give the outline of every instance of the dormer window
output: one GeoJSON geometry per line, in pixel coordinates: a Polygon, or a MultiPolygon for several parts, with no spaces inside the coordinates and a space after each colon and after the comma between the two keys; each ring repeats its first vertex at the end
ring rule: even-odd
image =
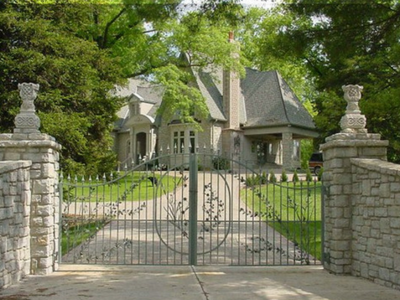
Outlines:
{"type": "Polygon", "coordinates": [[[138,102],[131,102],[130,107],[131,116],[137,115],[141,114],[140,105],[140,103],[138,102]]]}

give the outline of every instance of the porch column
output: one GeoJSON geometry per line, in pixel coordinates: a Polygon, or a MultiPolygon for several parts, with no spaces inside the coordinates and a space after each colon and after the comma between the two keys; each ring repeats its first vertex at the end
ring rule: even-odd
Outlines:
{"type": "Polygon", "coordinates": [[[282,137],[282,164],[284,169],[291,169],[293,166],[293,134],[290,132],[283,132],[282,137]]]}
{"type": "Polygon", "coordinates": [[[134,127],[131,127],[130,134],[130,141],[131,139],[130,150],[129,157],[131,158],[129,164],[136,164],[136,135],[134,127]]]}
{"type": "Polygon", "coordinates": [[[155,135],[154,130],[152,127],[148,132],[148,136],[147,140],[148,146],[147,150],[148,152],[149,158],[152,158],[152,156],[156,149],[155,148],[155,135]]]}

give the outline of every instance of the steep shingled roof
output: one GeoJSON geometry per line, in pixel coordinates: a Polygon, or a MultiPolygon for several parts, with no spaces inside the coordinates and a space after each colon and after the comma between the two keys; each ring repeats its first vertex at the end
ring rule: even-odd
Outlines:
{"type": "MultiPolygon", "coordinates": [[[[125,97],[128,101],[135,95],[141,97],[143,102],[154,104],[154,105],[148,113],[147,115],[156,120],[156,112],[162,101],[164,90],[162,86],[158,85],[154,85],[150,83],[143,80],[137,79],[129,79],[127,85],[122,87],[116,87],[114,93],[116,96],[125,97]]],[[[125,124],[129,117],[129,105],[125,103],[117,113],[118,118],[114,125],[116,130],[124,130],[125,124]]]]}
{"type": "Polygon", "coordinates": [[[290,88],[277,71],[261,72],[253,69],[247,68],[245,78],[241,80],[241,87],[245,100],[247,116],[247,121],[244,125],[244,128],[259,127],[281,126],[288,125],[297,126],[310,129],[316,128],[310,115],[290,88]]]}
{"type": "MultiPolygon", "coordinates": [[[[227,121],[227,117],[225,115],[223,111],[223,88],[222,84],[223,80],[223,74],[222,69],[217,70],[219,71],[193,70],[193,73],[196,79],[196,83],[203,96],[205,97],[207,106],[209,110],[210,118],[215,120],[222,121],[227,121]]],[[[241,94],[239,101],[240,111],[239,113],[240,123],[246,123],[246,114],[243,94],[241,94]]]]}
{"type": "Polygon", "coordinates": [[[128,105],[124,105],[117,113],[117,121],[114,122],[114,129],[117,130],[121,130],[123,129],[125,124],[129,117],[129,107],[128,105]]]}
{"type": "MultiPolygon", "coordinates": [[[[277,71],[258,71],[250,68],[246,68],[246,77],[241,79],[240,83],[241,87],[240,104],[240,122],[244,128],[252,128],[285,126],[289,125],[308,129],[315,130],[315,125],[310,115],[301,103],[289,86],[277,71]]],[[[227,121],[223,111],[222,78],[222,71],[213,71],[213,73],[205,70],[193,70],[197,86],[205,98],[210,114],[210,118],[219,121],[227,121]]],[[[156,116],[156,112],[162,100],[163,90],[162,86],[157,86],[138,80],[130,80],[129,85],[130,93],[124,89],[120,91],[122,95],[130,97],[135,93],[143,98],[143,101],[154,104],[154,107],[149,111],[148,115],[156,119],[159,126],[159,117],[156,116]]],[[[120,111],[119,116],[120,118],[116,125],[121,128],[124,122],[122,119],[128,117],[126,104],[120,111]]]]}
{"type": "Polygon", "coordinates": [[[223,112],[223,107],[222,84],[222,72],[217,72],[213,73],[202,70],[193,70],[193,74],[195,77],[197,86],[205,99],[210,115],[211,119],[226,121],[226,117],[223,112]]]}
{"type": "MultiPolygon", "coordinates": [[[[301,127],[314,130],[315,126],[311,117],[289,86],[277,71],[258,71],[250,68],[246,68],[246,77],[241,79],[240,122],[244,128],[282,126],[289,125],[301,127]]],[[[198,70],[193,72],[196,78],[197,85],[205,99],[209,109],[211,118],[220,121],[227,121],[226,117],[223,112],[222,79],[222,71],[214,71],[211,76],[210,72],[198,70]]]]}

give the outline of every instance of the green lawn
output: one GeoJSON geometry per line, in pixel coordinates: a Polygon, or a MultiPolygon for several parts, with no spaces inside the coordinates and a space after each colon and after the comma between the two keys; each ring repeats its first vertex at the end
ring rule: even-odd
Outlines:
{"type": "Polygon", "coordinates": [[[105,202],[128,201],[142,201],[152,199],[156,196],[172,191],[173,189],[182,184],[180,178],[169,176],[160,177],[160,174],[156,174],[143,172],[133,172],[135,173],[130,173],[117,179],[108,181],[107,183],[101,180],[87,180],[83,182],[79,178],[75,183],[75,180],[69,182],[65,179],[63,183],[64,196],[63,201],[94,202],[105,201],[105,202]],[[158,182],[157,185],[153,185],[147,177],[156,177],[158,182]]]}
{"type": "Polygon", "coordinates": [[[73,248],[80,245],[83,242],[87,240],[96,234],[98,230],[99,230],[105,225],[105,221],[97,221],[93,220],[81,221],[77,222],[76,218],[65,217],[63,220],[63,230],[61,238],[61,245],[62,255],[64,255],[73,248]]]}
{"type": "Polygon", "coordinates": [[[299,245],[302,249],[318,259],[321,259],[321,228],[322,224],[321,215],[321,206],[322,202],[321,193],[321,182],[305,182],[297,183],[289,182],[276,184],[269,183],[247,188],[242,190],[242,199],[245,199],[248,209],[252,214],[256,214],[263,218],[271,226],[290,240],[299,245]]]}
{"type": "MultiPolygon", "coordinates": [[[[72,180],[64,179],[63,184],[63,202],[68,203],[73,207],[75,203],[86,203],[90,202],[107,203],[125,201],[142,201],[154,199],[154,196],[171,192],[183,183],[181,177],[165,176],[156,173],[134,172],[123,175],[117,179],[105,182],[101,180],[82,180],[81,178],[72,180]],[[153,184],[147,177],[153,177],[157,178],[157,184],[153,184]]],[[[71,214],[65,213],[63,216],[63,227],[61,239],[62,255],[66,254],[71,249],[78,246],[89,239],[109,221],[109,216],[104,215],[102,219],[96,219],[96,216],[91,214],[71,214]]]]}

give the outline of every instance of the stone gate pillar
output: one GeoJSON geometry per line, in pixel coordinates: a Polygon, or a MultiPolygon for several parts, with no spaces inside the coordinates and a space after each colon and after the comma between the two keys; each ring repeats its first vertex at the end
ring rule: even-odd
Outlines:
{"type": "Polygon", "coordinates": [[[59,153],[61,146],[56,142],[54,138],[39,131],[40,123],[39,117],[35,113],[34,101],[37,95],[39,89],[39,85],[30,83],[23,83],[18,85],[21,97],[23,101],[20,112],[15,119],[15,128],[12,134],[0,134],[0,161],[31,161],[32,165],[30,170],[31,186],[30,238],[31,260],[31,266],[30,270],[31,274],[45,275],[50,273],[57,268],[57,257],[59,249],[59,200],[58,185],[59,153]]]}
{"type": "Polygon", "coordinates": [[[358,194],[360,187],[353,185],[350,158],[371,158],[387,160],[387,151],[388,141],[380,140],[380,134],[369,134],[365,128],[366,122],[365,116],[361,114],[358,106],[358,102],[361,97],[362,87],[355,85],[342,86],[345,94],[344,97],[348,104],[345,115],[342,118],[340,123],[342,131],[327,138],[325,143],[319,148],[323,151],[324,159],[324,166],[323,183],[325,192],[324,211],[325,215],[324,258],[324,267],[332,272],[336,274],[350,274],[352,261],[352,222],[351,218],[353,210],[357,209],[352,202],[352,194],[358,194]]]}

